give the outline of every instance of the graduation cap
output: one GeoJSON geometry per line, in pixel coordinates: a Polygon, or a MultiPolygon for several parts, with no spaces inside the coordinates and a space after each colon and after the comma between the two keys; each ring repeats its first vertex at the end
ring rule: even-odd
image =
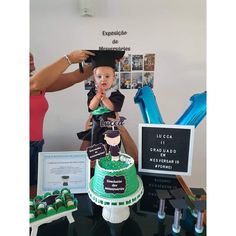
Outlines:
{"type": "Polygon", "coordinates": [[[171,196],[167,190],[163,190],[157,189],[156,192],[159,199],[160,199],[159,206],[158,214],[157,214],[159,219],[162,220],[164,219],[166,214],[165,213],[165,199],[171,198],[171,196]]]}
{"type": "Polygon", "coordinates": [[[206,200],[195,200],[197,201],[193,201],[193,203],[196,209],[197,210],[201,212],[203,212],[206,208],[206,200]]]}
{"type": "Polygon", "coordinates": [[[168,191],[169,190],[163,190],[157,189],[156,192],[159,199],[166,199],[171,198],[171,196],[168,191]]]}
{"type": "Polygon", "coordinates": [[[108,131],[104,132],[104,135],[107,135],[107,137],[112,138],[114,138],[120,135],[120,134],[118,130],[106,130],[108,131]]]}
{"type": "Polygon", "coordinates": [[[89,56],[87,60],[84,62],[91,63],[92,63],[92,69],[96,68],[97,67],[104,66],[108,66],[113,68],[115,70],[116,60],[119,60],[124,56],[125,52],[126,51],[112,50],[87,50],[94,53],[96,55],[94,56],[89,56]]]}
{"type": "Polygon", "coordinates": [[[120,117],[119,121],[120,121],[122,125],[126,119],[125,117],[121,116],[120,117]]]}
{"type": "Polygon", "coordinates": [[[190,189],[194,195],[198,198],[202,197],[200,196],[205,196],[206,194],[205,190],[202,188],[190,188],[190,189]]]}
{"type": "Polygon", "coordinates": [[[170,192],[176,199],[180,199],[185,197],[186,195],[186,194],[183,190],[182,188],[178,188],[176,189],[170,190],[170,192]]]}
{"type": "Polygon", "coordinates": [[[61,178],[67,180],[65,179],[69,179],[69,176],[61,176],[61,178]]]}
{"type": "Polygon", "coordinates": [[[170,203],[174,208],[181,209],[186,209],[187,207],[187,205],[184,199],[172,199],[168,201],[170,202],[170,203]]]}

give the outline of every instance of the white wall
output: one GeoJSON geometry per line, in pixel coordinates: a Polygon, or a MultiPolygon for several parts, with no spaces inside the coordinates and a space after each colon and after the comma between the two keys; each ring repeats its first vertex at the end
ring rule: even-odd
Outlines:
{"type": "MultiPolygon", "coordinates": [[[[80,17],[78,0],[30,0],[30,49],[35,56],[36,67],[39,69],[47,65],[68,52],[75,49],[96,49],[100,46],[114,46],[111,39],[118,39],[120,43],[116,46],[131,46],[131,53],[143,53],[152,52],[156,53],[156,61],[154,90],[163,119],[168,124],[173,124],[180,117],[190,104],[189,99],[192,95],[206,90],[206,4],[204,0],[148,0],[144,1],[112,0],[94,0],[96,14],[92,17],[80,17]],[[128,32],[126,36],[118,37],[106,37],[101,35],[103,30],[107,31],[124,30],[128,32]]],[[[84,83],[60,92],[47,94],[50,108],[46,116],[44,130],[45,142],[44,151],[55,151],[78,150],[81,143],[76,136],[77,131],[83,130],[85,121],[88,116],[86,103],[87,93],[84,89],[84,83]]],[[[206,187],[206,117],[195,130],[193,165],[192,175],[184,178],[189,185],[195,187],[206,187]]],[[[122,113],[128,120],[126,124],[136,143],[138,142],[138,124],[143,122],[138,106],[132,100],[138,90],[120,90],[126,97],[122,113]]]]}

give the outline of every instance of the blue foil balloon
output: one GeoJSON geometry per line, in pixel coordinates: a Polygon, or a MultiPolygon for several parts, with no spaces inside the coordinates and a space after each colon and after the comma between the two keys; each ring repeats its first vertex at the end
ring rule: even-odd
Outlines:
{"type": "Polygon", "coordinates": [[[196,94],[191,97],[190,100],[192,103],[179,119],[177,120],[175,124],[188,125],[194,125],[195,127],[196,128],[198,124],[199,124],[206,115],[206,92],[201,93],[197,94],[196,94]]]}
{"type": "Polygon", "coordinates": [[[144,123],[155,124],[162,124],[164,123],[157,104],[155,96],[152,90],[149,86],[144,86],[138,90],[134,98],[134,102],[139,105],[141,112],[143,117],[144,123]]]}

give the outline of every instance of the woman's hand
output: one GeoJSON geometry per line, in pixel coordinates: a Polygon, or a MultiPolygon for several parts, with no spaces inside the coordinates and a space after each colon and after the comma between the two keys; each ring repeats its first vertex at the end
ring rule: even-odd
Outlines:
{"type": "Polygon", "coordinates": [[[95,56],[95,54],[89,51],[83,50],[77,50],[73,51],[67,55],[69,59],[72,64],[79,63],[80,63],[88,59],[90,55],[91,56],[95,56]]]}

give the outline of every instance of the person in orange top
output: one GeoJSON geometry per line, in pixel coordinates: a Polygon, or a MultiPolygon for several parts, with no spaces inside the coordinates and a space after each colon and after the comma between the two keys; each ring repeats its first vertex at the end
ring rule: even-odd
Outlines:
{"type": "Polygon", "coordinates": [[[68,67],[72,64],[81,63],[86,60],[90,56],[95,54],[89,51],[81,50],[75,50],[64,56],[58,59],[58,60],[42,69],[36,73],[35,72],[34,58],[32,53],[30,53],[30,62],[29,66],[30,78],[30,186],[37,184],[38,158],[38,152],[42,151],[44,142],[43,133],[43,124],[45,115],[48,109],[48,103],[45,96],[45,92],[52,92],[62,90],[71,86],[77,83],[84,81],[92,75],[92,67],[87,65],[83,67],[83,74],[80,69],[78,69],[72,72],[64,73],[68,67]]]}

